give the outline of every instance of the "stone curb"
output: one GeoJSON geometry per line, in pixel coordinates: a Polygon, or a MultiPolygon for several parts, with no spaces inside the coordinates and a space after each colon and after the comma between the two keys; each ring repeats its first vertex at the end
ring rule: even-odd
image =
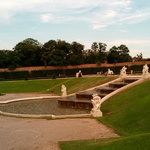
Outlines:
{"type": "Polygon", "coordinates": [[[36,114],[38,115],[26,114],[21,114],[9,113],[1,111],[0,110],[0,115],[2,115],[14,117],[30,118],[47,118],[58,119],[73,118],[79,118],[90,117],[94,117],[90,114],[82,114],[68,115],[58,115],[58,116],[50,114],[40,115],[36,114]]]}
{"type": "Polygon", "coordinates": [[[57,98],[61,98],[61,96],[41,96],[43,97],[39,96],[41,97],[30,97],[22,98],[14,99],[10,100],[0,101],[0,104],[5,104],[13,102],[20,101],[33,100],[42,99],[46,99],[53,98],[53,99],[57,98]]]}
{"type": "Polygon", "coordinates": [[[55,116],[57,115],[52,115],[53,120],[54,119],[65,118],[79,118],[83,117],[81,118],[88,117],[94,117],[90,114],[79,114],[75,115],[59,115],[55,116]]]}
{"type": "Polygon", "coordinates": [[[1,116],[2,115],[16,117],[29,118],[43,118],[48,117],[52,118],[52,117],[51,113],[50,115],[39,115],[25,114],[21,114],[9,113],[0,111],[1,116]]]}

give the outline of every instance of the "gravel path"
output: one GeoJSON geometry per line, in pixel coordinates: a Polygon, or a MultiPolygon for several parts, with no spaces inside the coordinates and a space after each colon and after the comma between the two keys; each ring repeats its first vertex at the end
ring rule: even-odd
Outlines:
{"type": "Polygon", "coordinates": [[[113,131],[102,124],[98,123],[95,119],[90,119],[86,118],[82,119],[68,119],[54,120],[34,119],[30,119],[16,118],[0,116],[0,150],[61,150],[58,146],[58,142],[61,141],[81,140],[92,139],[96,139],[114,137],[119,136],[113,132],[113,131]]]}

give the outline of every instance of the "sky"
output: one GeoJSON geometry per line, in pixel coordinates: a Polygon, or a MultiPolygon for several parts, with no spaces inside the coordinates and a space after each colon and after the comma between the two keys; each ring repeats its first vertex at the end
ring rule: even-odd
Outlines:
{"type": "Polygon", "coordinates": [[[0,49],[7,49],[12,50],[15,45],[24,40],[28,38],[32,38],[37,40],[43,44],[51,40],[64,40],[67,42],[71,43],[74,41],[78,42],[84,45],[86,49],[91,48],[91,44],[94,42],[102,42],[107,44],[107,51],[113,46],[119,46],[124,43],[130,50],[130,55],[134,57],[138,54],[142,53],[144,58],[150,58],[150,0],[0,0],[0,49]]]}

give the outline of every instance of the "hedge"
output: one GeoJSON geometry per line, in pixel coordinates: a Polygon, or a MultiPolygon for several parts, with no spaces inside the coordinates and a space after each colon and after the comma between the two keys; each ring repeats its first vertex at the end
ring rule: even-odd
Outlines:
{"type": "Polygon", "coordinates": [[[14,80],[27,79],[29,78],[29,72],[27,71],[18,71],[14,72],[0,72],[0,80],[14,80]]]}
{"type": "MultiPolygon", "coordinates": [[[[99,72],[105,73],[108,69],[112,70],[114,73],[115,74],[120,74],[120,71],[123,66],[117,66],[115,67],[99,67],[95,68],[93,67],[89,68],[85,68],[79,69],[81,68],[71,69],[63,69],[51,70],[45,69],[47,70],[30,71],[32,72],[26,71],[20,71],[4,72],[0,72],[0,80],[20,80],[24,79],[26,80],[30,78],[30,79],[41,78],[52,78],[69,77],[75,77],[76,73],[80,70],[81,70],[83,75],[96,74],[99,72]]],[[[133,71],[133,73],[142,73],[142,71],[143,65],[135,65],[131,66],[126,66],[127,68],[127,73],[130,73],[132,69],[133,71]]],[[[150,65],[148,65],[149,66],[150,68],[150,65]]]]}

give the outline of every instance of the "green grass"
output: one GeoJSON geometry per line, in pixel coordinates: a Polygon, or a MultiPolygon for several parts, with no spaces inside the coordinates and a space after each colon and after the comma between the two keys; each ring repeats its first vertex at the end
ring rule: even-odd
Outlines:
{"type": "Polygon", "coordinates": [[[147,81],[143,83],[124,92],[114,96],[102,104],[102,108],[101,108],[104,114],[104,117],[97,119],[101,122],[112,128],[123,137],[120,138],[114,138],[95,141],[82,141],[68,142],[60,143],[60,147],[64,150],[118,150],[148,150],[150,146],[150,108],[150,91],[149,93],[150,85],[150,81],[147,81]]]}
{"type": "Polygon", "coordinates": [[[62,150],[149,150],[150,144],[150,134],[145,134],[143,135],[139,135],[127,137],[116,138],[104,139],[95,140],[81,141],[62,142],[59,143],[59,144],[62,150]]]}
{"type": "Polygon", "coordinates": [[[149,133],[150,131],[150,108],[149,110],[150,104],[150,91],[149,93],[150,87],[150,81],[147,81],[123,93],[118,94],[118,95],[111,98],[102,105],[102,112],[103,110],[105,116],[104,117],[99,119],[99,120],[108,125],[112,127],[117,130],[118,133],[124,136],[132,135],[134,134],[138,134],[149,133]]]}
{"type": "Polygon", "coordinates": [[[0,82],[0,93],[29,93],[33,92],[44,93],[53,93],[59,95],[61,94],[61,85],[64,84],[67,88],[67,93],[69,94],[83,90],[96,86],[109,81],[115,79],[115,77],[88,77],[84,78],[84,77],[82,78],[68,78],[64,79],[42,80],[38,80],[20,81],[4,82],[0,82]],[[49,91],[46,90],[49,89],[49,91]]]}

